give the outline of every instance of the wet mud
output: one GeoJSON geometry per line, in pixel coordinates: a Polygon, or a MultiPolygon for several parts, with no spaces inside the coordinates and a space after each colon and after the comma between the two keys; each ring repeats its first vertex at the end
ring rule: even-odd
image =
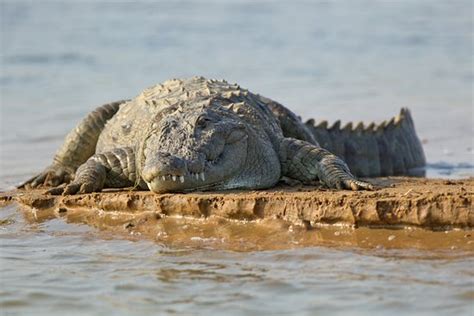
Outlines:
{"type": "Polygon", "coordinates": [[[18,203],[28,221],[39,222],[60,217],[71,223],[84,223],[108,231],[138,238],[151,238],[164,243],[175,245],[207,246],[238,250],[275,249],[320,245],[399,248],[410,247],[429,249],[456,249],[474,250],[474,244],[471,232],[474,225],[474,179],[446,180],[390,177],[371,180],[380,188],[376,191],[338,191],[306,186],[279,186],[270,190],[254,191],[198,192],[183,194],[156,194],[146,191],[125,190],[70,196],[54,196],[45,194],[43,190],[4,192],[0,197],[3,204],[18,203]]]}

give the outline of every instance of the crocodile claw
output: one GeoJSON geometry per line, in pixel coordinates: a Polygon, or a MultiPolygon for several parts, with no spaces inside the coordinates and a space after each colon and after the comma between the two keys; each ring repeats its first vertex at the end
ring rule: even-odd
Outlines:
{"type": "Polygon", "coordinates": [[[361,190],[371,190],[369,191],[375,190],[375,187],[371,183],[359,180],[358,180],[351,175],[349,174],[348,173],[347,177],[342,177],[337,179],[333,179],[330,183],[323,181],[324,182],[322,183],[331,188],[335,188],[341,190],[345,189],[350,190],[356,191],[361,190]]]}
{"type": "Polygon", "coordinates": [[[342,181],[344,190],[345,189],[350,189],[354,191],[361,190],[371,190],[369,191],[375,190],[375,188],[371,183],[358,180],[354,179],[350,179],[342,181]]]}
{"type": "Polygon", "coordinates": [[[45,192],[47,194],[56,195],[60,195],[64,192],[65,186],[66,185],[60,185],[62,186],[55,187],[50,189],[45,192]]]}
{"type": "Polygon", "coordinates": [[[21,189],[28,189],[35,188],[43,186],[49,186],[56,187],[64,183],[69,183],[73,177],[74,172],[68,168],[58,164],[52,164],[39,174],[31,178],[23,183],[16,188],[21,189]]]}
{"type": "Polygon", "coordinates": [[[84,194],[88,193],[97,192],[101,190],[101,187],[96,184],[97,183],[91,182],[79,182],[74,181],[66,186],[61,194],[64,195],[84,194]]]}
{"type": "Polygon", "coordinates": [[[322,174],[320,180],[323,184],[330,188],[335,188],[340,190],[345,189],[357,191],[358,190],[375,190],[375,187],[371,183],[364,181],[359,180],[354,177],[350,171],[347,165],[343,161],[338,158],[333,156],[334,157],[330,157],[323,162],[322,174]]]}
{"type": "Polygon", "coordinates": [[[100,189],[97,185],[92,182],[85,182],[73,181],[72,183],[68,184],[63,184],[59,186],[55,187],[52,188],[47,191],[46,190],[46,194],[57,195],[67,195],[82,194],[100,191],[100,189]]]}

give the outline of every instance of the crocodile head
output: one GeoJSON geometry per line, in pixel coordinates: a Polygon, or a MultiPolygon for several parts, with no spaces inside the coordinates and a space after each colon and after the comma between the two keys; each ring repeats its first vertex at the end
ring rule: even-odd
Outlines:
{"type": "Polygon", "coordinates": [[[254,153],[263,150],[254,147],[260,143],[252,127],[231,111],[222,107],[203,106],[198,104],[184,107],[170,107],[160,112],[155,118],[142,144],[139,157],[139,167],[142,179],[146,182],[150,190],[156,192],[174,192],[195,190],[226,189],[254,186],[269,175],[261,175],[266,170],[254,170],[257,165],[249,166],[249,162],[260,158],[254,153]]]}

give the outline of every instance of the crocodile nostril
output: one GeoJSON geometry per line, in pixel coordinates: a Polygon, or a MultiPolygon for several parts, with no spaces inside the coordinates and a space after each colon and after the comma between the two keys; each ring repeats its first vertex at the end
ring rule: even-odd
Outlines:
{"type": "Polygon", "coordinates": [[[145,165],[141,173],[142,174],[142,178],[147,182],[151,182],[159,173],[157,166],[149,165],[145,165]]]}

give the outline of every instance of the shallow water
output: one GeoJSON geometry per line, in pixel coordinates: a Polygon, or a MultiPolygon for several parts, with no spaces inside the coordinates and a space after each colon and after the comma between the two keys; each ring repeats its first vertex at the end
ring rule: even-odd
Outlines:
{"type": "Polygon", "coordinates": [[[314,247],[272,251],[254,251],[248,252],[216,250],[205,243],[200,247],[169,247],[149,241],[125,239],[83,226],[66,224],[61,220],[52,220],[41,223],[27,225],[14,207],[8,207],[1,212],[11,221],[9,225],[1,230],[2,246],[0,257],[2,264],[2,285],[0,303],[5,312],[14,311],[24,314],[61,314],[65,310],[76,310],[77,314],[152,315],[165,313],[174,314],[222,314],[223,309],[229,315],[284,314],[308,315],[334,313],[346,313],[352,315],[381,314],[469,314],[472,310],[473,289],[472,251],[402,249],[337,247],[314,247]]]}
{"type": "MultiPolygon", "coordinates": [[[[410,107],[427,155],[429,176],[454,178],[474,175],[473,110],[472,1],[457,1],[323,2],[301,1],[277,2],[236,1],[223,3],[215,1],[151,2],[76,1],[68,2],[1,1],[1,50],[0,94],[1,100],[0,189],[7,190],[46,166],[68,130],[89,111],[103,103],[136,95],[145,87],[172,77],[200,75],[226,79],[281,102],[305,118],[379,121],[395,116],[403,105],[410,107]]],[[[251,314],[267,312],[307,314],[345,313],[356,314],[425,314],[472,313],[473,288],[472,255],[459,250],[372,249],[316,247],[274,251],[239,252],[187,247],[172,248],[151,242],[122,239],[88,227],[56,220],[40,223],[26,222],[13,206],[1,209],[0,310],[6,314],[62,314],[65,309],[90,314],[154,314],[158,313],[201,314],[251,314]]]]}

